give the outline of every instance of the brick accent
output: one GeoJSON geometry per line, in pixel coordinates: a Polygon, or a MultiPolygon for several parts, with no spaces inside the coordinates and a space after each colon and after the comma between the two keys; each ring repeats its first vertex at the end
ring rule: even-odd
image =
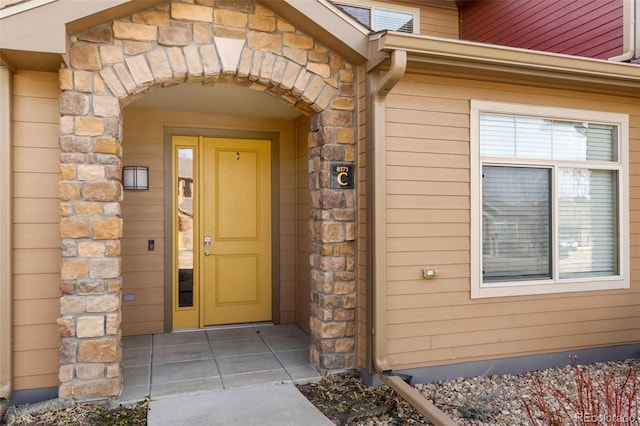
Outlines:
{"type": "Polygon", "coordinates": [[[62,244],[60,317],[58,323],[60,338],[60,396],[81,400],[92,398],[118,398],[122,388],[121,319],[121,261],[120,242],[124,227],[120,216],[122,149],[122,107],[151,89],[186,82],[200,82],[205,85],[229,83],[256,88],[277,97],[313,118],[309,135],[310,211],[312,312],[310,322],[312,332],[310,354],[312,365],[322,373],[355,367],[356,216],[355,209],[355,190],[330,190],[328,170],[331,161],[353,161],[355,157],[355,114],[356,110],[353,67],[314,39],[253,0],[182,0],[169,2],[99,26],[69,38],[69,67],[60,71],[61,180],[59,184],[62,244]]]}

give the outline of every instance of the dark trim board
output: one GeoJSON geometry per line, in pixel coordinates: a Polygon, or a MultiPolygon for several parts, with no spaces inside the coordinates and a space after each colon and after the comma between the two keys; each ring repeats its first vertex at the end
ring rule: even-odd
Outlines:
{"type": "MultiPolygon", "coordinates": [[[[537,370],[570,365],[572,356],[576,356],[579,364],[591,364],[597,362],[628,359],[640,357],[640,344],[613,346],[545,354],[470,362],[393,371],[396,375],[411,376],[411,383],[432,383],[438,381],[451,380],[463,377],[467,378],[487,375],[487,376],[508,374],[515,375],[537,370]]],[[[379,386],[383,383],[377,375],[373,375],[361,369],[360,376],[367,385],[379,386]]]]}
{"type": "Polygon", "coordinates": [[[58,387],[50,387],[46,388],[40,388],[21,390],[14,390],[11,394],[9,402],[12,406],[16,406],[26,404],[32,404],[59,398],[58,397],[58,387]]]}

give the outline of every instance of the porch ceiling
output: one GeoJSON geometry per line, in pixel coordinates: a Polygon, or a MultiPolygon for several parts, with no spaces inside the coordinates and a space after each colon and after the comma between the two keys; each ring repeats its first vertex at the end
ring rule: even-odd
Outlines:
{"type": "Polygon", "coordinates": [[[219,83],[212,86],[203,86],[199,84],[191,84],[187,83],[166,88],[155,90],[129,104],[126,108],[155,109],[174,110],[201,113],[247,116],[265,118],[284,119],[288,120],[293,119],[301,115],[300,111],[265,93],[238,86],[231,84],[219,83]]]}

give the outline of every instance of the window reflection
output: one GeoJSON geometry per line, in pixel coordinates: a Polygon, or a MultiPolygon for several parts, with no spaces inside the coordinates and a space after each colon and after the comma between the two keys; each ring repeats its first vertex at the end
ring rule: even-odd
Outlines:
{"type": "Polygon", "coordinates": [[[193,224],[193,149],[189,148],[178,149],[177,199],[178,236],[177,234],[178,258],[178,307],[193,307],[193,291],[194,287],[193,272],[193,241],[194,237],[193,224]]]}

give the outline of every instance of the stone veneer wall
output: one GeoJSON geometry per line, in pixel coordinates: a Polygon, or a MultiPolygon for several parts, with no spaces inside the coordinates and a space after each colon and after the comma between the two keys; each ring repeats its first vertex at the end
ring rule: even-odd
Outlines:
{"type": "Polygon", "coordinates": [[[121,263],[120,240],[123,231],[120,204],[122,193],[121,178],[122,107],[150,89],[187,82],[206,85],[229,83],[267,92],[312,117],[309,138],[311,277],[312,302],[310,324],[312,330],[310,356],[311,364],[322,373],[355,366],[355,191],[329,189],[329,161],[355,161],[355,69],[338,56],[263,6],[251,0],[195,0],[169,3],[116,20],[71,37],[68,55],[68,67],[60,70],[60,113],[61,180],[59,184],[62,244],[60,317],[58,323],[60,338],[60,397],[79,399],[118,397],[122,389],[121,318],[121,263]]]}

